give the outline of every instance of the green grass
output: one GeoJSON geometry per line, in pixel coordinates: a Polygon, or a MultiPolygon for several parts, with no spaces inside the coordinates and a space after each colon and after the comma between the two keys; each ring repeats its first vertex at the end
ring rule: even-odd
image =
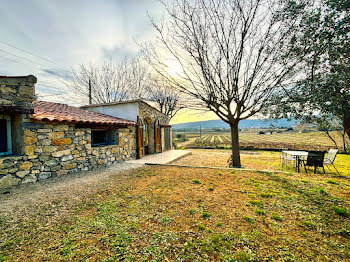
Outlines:
{"type": "Polygon", "coordinates": [[[342,207],[333,206],[332,208],[336,214],[341,216],[346,217],[350,214],[349,213],[346,208],[342,207]]]}
{"type": "Polygon", "coordinates": [[[210,213],[206,212],[202,212],[202,217],[204,218],[208,218],[212,215],[210,213]]]}
{"type": "Polygon", "coordinates": [[[257,215],[264,215],[267,213],[265,211],[260,209],[256,209],[255,212],[257,215]]]}
{"type": "Polygon", "coordinates": [[[281,216],[276,213],[273,213],[271,217],[273,219],[277,221],[282,221],[283,219],[281,216]]]}
{"type": "Polygon", "coordinates": [[[244,220],[248,222],[249,223],[254,223],[254,219],[248,216],[244,216],[244,218],[243,216],[244,220]]]}

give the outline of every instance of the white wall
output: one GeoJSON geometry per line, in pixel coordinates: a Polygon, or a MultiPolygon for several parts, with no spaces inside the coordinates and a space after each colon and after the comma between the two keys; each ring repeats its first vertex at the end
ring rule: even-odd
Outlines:
{"type": "Polygon", "coordinates": [[[137,122],[137,117],[139,114],[139,106],[137,102],[133,103],[129,103],[113,105],[103,106],[92,107],[88,108],[84,108],[84,109],[108,115],[133,121],[137,122]]]}

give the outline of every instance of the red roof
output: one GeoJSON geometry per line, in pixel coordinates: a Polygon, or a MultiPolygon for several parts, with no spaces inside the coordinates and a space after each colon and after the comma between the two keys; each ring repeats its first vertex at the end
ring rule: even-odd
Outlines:
{"type": "Polygon", "coordinates": [[[94,112],[85,110],[75,107],[64,104],[62,104],[36,100],[34,103],[34,114],[30,117],[34,120],[64,122],[73,123],[88,124],[111,125],[135,125],[135,122],[115,117],[94,112]]]}

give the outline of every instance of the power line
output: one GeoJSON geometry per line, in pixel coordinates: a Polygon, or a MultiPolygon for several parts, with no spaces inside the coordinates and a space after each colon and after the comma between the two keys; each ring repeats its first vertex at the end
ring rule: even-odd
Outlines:
{"type": "Polygon", "coordinates": [[[47,67],[43,65],[27,58],[24,58],[20,56],[13,54],[2,49],[0,49],[0,51],[11,55],[17,57],[21,59],[26,60],[33,63],[37,64],[43,67],[47,67]]]}
{"type": "Polygon", "coordinates": [[[17,47],[13,45],[0,40],[0,42],[6,45],[16,49],[33,56],[36,57],[37,57],[44,60],[57,65],[61,67],[63,66],[63,67],[65,66],[61,65],[54,61],[50,59],[37,55],[33,53],[17,47]]]}
{"type": "Polygon", "coordinates": [[[59,94],[55,94],[47,95],[42,95],[38,94],[38,96],[42,97],[55,96],[67,95],[63,93],[59,94]]]}
{"type": "Polygon", "coordinates": [[[4,58],[16,63],[20,63],[23,64],[23,63],[19,61],[12,58],[11,58],[4,56],[0,56],[2,58],[4,58]]]}

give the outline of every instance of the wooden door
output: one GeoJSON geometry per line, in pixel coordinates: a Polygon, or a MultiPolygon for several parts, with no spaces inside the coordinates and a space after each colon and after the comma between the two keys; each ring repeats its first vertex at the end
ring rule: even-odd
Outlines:
{"type": "Polygon", "coordinates": [[[144,137],[143,124],[141,119],[139,118],[138,117],[137,126],[137,156],[138,158],[142,158],[144,155],[145,154],[144,149],[144,137]]]}
{"type": "Polygon", "coordinates": [[[162,152],[161,151],[161,130],[159,120],[156,120],[155,123],[154,131],[155,135],[155,149],[156,153],[162,152]]]}
{"type": "Polygon", "coordinates": [[[171,148],[171,133],[170,131],[171,129],[167,127],[165,128],[164,129],[164,138],[165,146],[164,151],[172,149],[171,148]]]}

